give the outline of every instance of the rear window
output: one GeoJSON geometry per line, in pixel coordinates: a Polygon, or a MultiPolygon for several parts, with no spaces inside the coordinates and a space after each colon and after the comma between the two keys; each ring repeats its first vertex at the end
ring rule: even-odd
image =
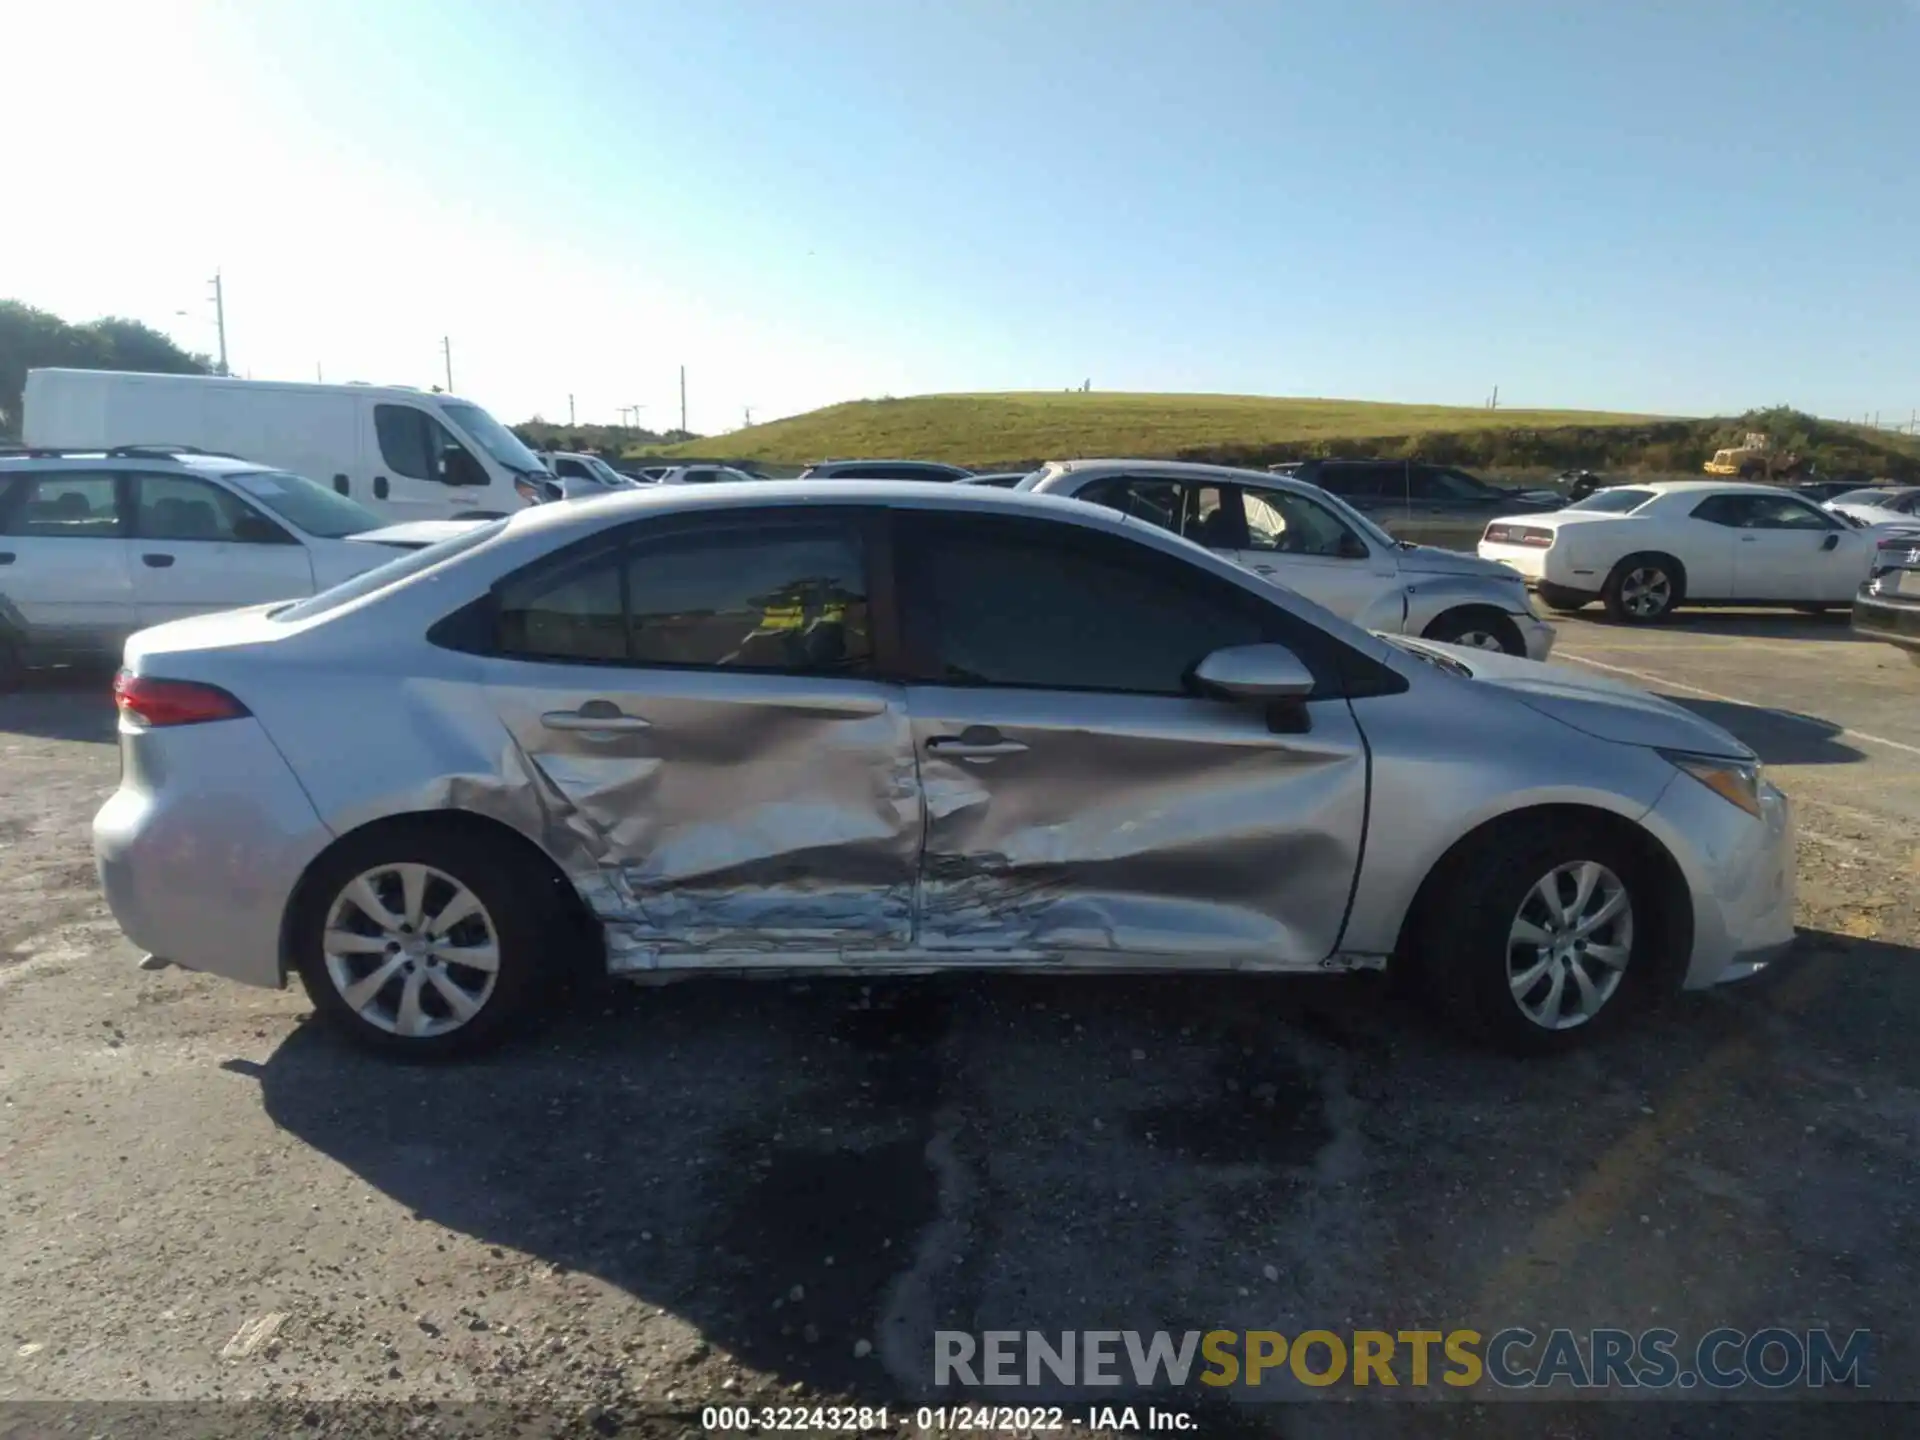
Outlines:
{"type": "Polygon", "coordinates": [[[502,518],[429,546],[401,553],[397,558],[305,599],[271,612],[269,617],[280,622],[293,623],[318,617],[401,582],[483,544],[498,534],[510,521],[502,518]]]}
{"type": "Polygon", "coordinates": [[[338,538],[381,527],[388,522],[362,504],[302,476],[284,472],[254,471],[228,474],[225,478],[240,491],[298,529],[319,538],[338,538]]]}
{"type": "Polygon", "coordinates": [[[1631,513],[1656,496],[1656,491],[1629,487],[1617,487],[1598,491],[1566,507],[1570,510],[1609,513],[1631,513]]]}

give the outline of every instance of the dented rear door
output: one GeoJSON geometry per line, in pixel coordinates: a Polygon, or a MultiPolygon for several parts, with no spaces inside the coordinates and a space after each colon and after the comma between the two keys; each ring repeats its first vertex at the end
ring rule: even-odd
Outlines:
{"type": "Polygon", "coordinates": [[[633,541],[502,586],[488,689],[501,720],[551,801],[548,842],[608,924],[612,968],[772,962],[805,954],[813,963],[909,943],[922,814],[903,687],[876,679],[867,569],[867,517],[853,509],[822,516],[739,515],[633,541]]]}

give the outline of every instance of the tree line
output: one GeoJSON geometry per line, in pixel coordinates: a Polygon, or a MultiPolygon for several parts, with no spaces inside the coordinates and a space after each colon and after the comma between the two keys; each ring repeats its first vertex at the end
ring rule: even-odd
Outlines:
{"type": "Polygon", "coordinates": [[[22,397],[28,369],[52,367],[206,375],[214,369],[210,356],[186,352],[162,333],[138,321],[111,316],[82,324],[70,324],[53,314],[17,301],[0,301],[0,437],[19,437],[22,421],[22,397]]]}

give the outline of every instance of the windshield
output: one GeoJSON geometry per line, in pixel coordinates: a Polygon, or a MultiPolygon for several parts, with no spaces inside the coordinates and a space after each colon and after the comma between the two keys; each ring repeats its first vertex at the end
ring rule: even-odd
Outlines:
{"type": "Polygon", "coordinates": [[[597,456],[589,456],[584,458],[586,466],[592,474],[604,484],[613,487],[626,487],[632,483],[628,477],[622,474],[597,456]]]}
{"type": "Polygon", "coordinates": [[[253,471],[230,474],[226,479],[252,499],[300,531],[318,538],[341,538],[384,526],[388,522],[366,506],[302,476],[279,471],[253,471]]]}
{"type": "Polygon", "coordinates": [[[1870,488],[1845,492],[1835,497],[1831,503],[1878,506],[1883,504],[1898,492],[1879,488],[1870,488]]]}
{"type": "Polygon", "coordinates": [[[1654,497],[1655,491],[1626,487],[1619,487],[1598,491],[1566,507],[1570,510],[1609,513],[1631,513],[1654,497]]]}
{"type": "Polygon", "coordinates": [[[545,468],[534,454],[510,431],[479,406],[463,401],[442,401],[441,411],[494,459],[509,470],[522,474],[543,472],[545,468]]]}
{"type": "Polygon", "coordinates": [[[421,549],[401,552],[397,558],[320,592],[270,613],[270,618],[280,622],[291,623],[316,617],[386,588],[480,545],[499,533],[510,522],[503,517],[421,549]]]}

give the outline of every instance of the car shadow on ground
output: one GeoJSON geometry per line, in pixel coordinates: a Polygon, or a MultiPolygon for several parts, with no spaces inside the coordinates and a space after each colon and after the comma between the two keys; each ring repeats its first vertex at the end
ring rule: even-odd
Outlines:
{"type": "Polygon", "coordinates": [[[106,667],[59,667],[29,670],[13,689],[0,691],[0,734],[25,735],[48,739],[109,743],[115,740],[117,721],[112,689],[114,671],[106,667]]]}
{"type": "Polygon", "coordinates": [[[1722,728],[1753,749],[1765,765],[1812,765],[1858,763],[1867,760],[1867,754],[1843,740],[1844,727],[1824,719],[1784,710],[1677,695],[1663,697],[1722,728]]]}
{"type": "MultiPolygon", "coordinates": [[[[931,1331],[1109,1325],[1172,1329],[1265,1325],[1292,1306],[1319,1315],[1390,1306],[1404,1287],[1435,1303],[1468,1305],[1476,1267],[1500,1255],[1468,1258],[1446,1302],[1426,1261],[1373,1269],[1367,1235],[1403,1235],[1410,1257],[1438,1222],[1431,1197],[1498,1192],[1509,1205],[1515,1166],[1573,1186],[1643,1120],[1645,1099],[1687,1085],[1703,1054],[1765,1055],[1787,1025],[1817,1028],[1843,1056],[1864,1024],[1904,1032],[1916,1003],[1914,951],[1829,933],[1805,936],[1800,955],[1744,987],[1681,998],[1580,1053],[1524,1062],[1462,1045],[1380,977],[942,977],[928,980],[692,981],[650,990],[616,985],[580,998],[542,1032],[489,1059],[404,1067],[358,1053],[315,1023],[302,1024],[255,1073],[273,1122],[431,1222],[596,1278],[686,1320],[712,1343],[783,1385],[898,1402],[930,1368],[931,1331]],[[1248,1300],[1260,1258],[1293,1247],[1299,1269],[1248,1300]],[[1554,1091],[1572,1084],[1582,1096],[1582,1124],[1570,1127],[1554,1091]]],[[[1718,1079],[1708,1108],[1759,1147],[1802,1127],[1762,1087],[1718,1079]]]]}

